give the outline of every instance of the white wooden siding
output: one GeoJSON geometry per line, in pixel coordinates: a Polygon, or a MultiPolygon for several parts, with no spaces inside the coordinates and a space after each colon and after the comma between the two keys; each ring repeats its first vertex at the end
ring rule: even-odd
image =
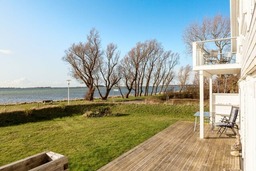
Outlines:
{"type": "MultiPolygon", "coordinates": [[[[249,17],[250,19],[250,23],[246,22],[246,18],[243,23],[241,23],[242,26],[240,27],[246,27],[249,25],[251,27],[247,27],[249,28],[245,34],[244,37],[242,36],[243,41],[241,42],[243,47],[242,48],[242,70],[241,75],[243,76],[247,74],[252,70],[253,70],[253,67],[255,67],[256,61],[256,15],[255,8],[253,9],[252,14],[250,14],[251,9],[250,8],[248,9],[247,7],[248,12],[246,13],[249,14],[253,17],[249,17]]],[[[249,4],[251,4],[250,2],[249,4]]]]}
{"type": "MultiPolygon", "coordinates": [[[[215,122],[219,122],[223,117],[223,115],[230,115],[232,105],[233,106],[238,106],[239,108],[239,94],[235,93],[213,93],[212,100],[212,111],[215,115],[215,122]]],[[[239,122],[239,118],[238,116],[237,123],[239,122]]]]}
{"type": "Polygon", "coordinates": [[[247,78],[240,83],[241,97],[241,111],[240,109],[241,115],[241,132],[240,130],[243,151],[242,155],[244,159],[244,170],[247,171],[256,170],[256,164],[255,160],[256,156],[256,132],[255,134],[256,128],[256,82],[256,78],[255,78],[248,76],[247,78]]]}
{"type": "Polygon", "coordinates": [[[256,11],[255,6],[256,0],[241,0],[239,4],[239,15],[237,19],[239,26],[238,25],[239,31],[237,46],[238,51],[241,61],[241,79],[239,84],[240,90],[240,112],[241,130],[240,130],[242,146],[242,156],[244,159],[244,170],[249,171],[256,170],[256,161],[255,163],[256,155],[256,73],[256,11]]]}

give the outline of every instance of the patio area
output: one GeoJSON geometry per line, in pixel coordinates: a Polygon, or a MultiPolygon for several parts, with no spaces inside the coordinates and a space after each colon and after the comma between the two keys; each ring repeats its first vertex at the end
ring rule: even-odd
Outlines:
{"type": "Polygon", "coordinates": [[[194,133],[194,122],[188,122],[180,121],[165,129],[141,144],[117,158],[111,162],[99,169],[101,171],[118,171],[120,170],[125,171],[158,170],[177,171],[175,170],[204,171],[210,170],[219,171],[235,171],[240,170],[240,161],[239,157],[230,156],[230,150],[231,146],[235,141],[235,137],[229,137],[224,134],[219,138],[215,131],[211,131],[209,124],[205,125],[205,139],[201,140],[199,138],[199,133],[198,128],[194,133]]]}

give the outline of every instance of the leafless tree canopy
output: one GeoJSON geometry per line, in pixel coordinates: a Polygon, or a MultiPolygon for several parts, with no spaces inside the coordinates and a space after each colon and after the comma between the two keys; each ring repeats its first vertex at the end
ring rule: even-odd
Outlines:
{"type": "MultiPolygon", "coordinates": [[[[183,36],[183,40],[186,46],[186,49],[188,53],[192,53],[192,42],[208,40],[215,39],[225,38],[229,38],[230,36],[230,21],[228,17],[224,17],[221,15],[216,15],[215,17],[211,18],[204,18],[204,20],[200,23],[195,22],[190,24],[184,31],[183,36]]],[[[222,41],[216,41],[215,44],[219,49],[220,53],[225,47],[226,46],[230,44],[230,42],[225,40],[220,40],[222,41]]],[[[207,52],[207,48],[202,43],[202,49],[206,52],[207,52]]]]}
{"type": "Polygon", "coordinates": [[[187,84],[189,80],[190,74],[192,70],[192,67],[189,65],[184,66],[186,67],[181,66],[178,73],[178,79],[180,87],[180,92],[182,91],[187,84]]]}
{"type": "Polygon", "coordinates": [[[124,79],[124,82],[128,90],[126,94],[127,99],[132,90],[134,90],[135,96],[140,96],[143,94],[146,96],[155,93],[159,91],[166,91],[168,86],[174,77],[173,69],[178,63],[179,59],[179,55],[170,51],[164,51],[164,50],[160,43],[155,40],[150,40],[143,43],[140,42],[136,44],[136,46],[130,50],[128,54],[123,58],[122,63],[119,69],[124,79]],[[153,85],[150,92],[149,85],[153,85]]]}
{"type": "Polygon", "coordinates": [[[101,47],[101,41],[98,32],[94,29],[92,29],[89,34],[85,43],[73,44],[69,49],[65,51],[65,55],[62,59],[71,65],[71,72],[72,76],[84,84],[88,87],[88,91],[85,96],[85,100],[93,100],[95,88],[97,89],[102,100],[107,100],[112,88],[117,85],[123,97],[128,98],[132,90],[135,96],[146,96],[158,93],[159,92],[166,92],[175,75],[173,70],[179,61],[179,54],[169,51],[165,51],[161,44],[155,40],[151,40],[143,42],[138,42],[135,47],[128,52],[120,62],[119,60],[120,54],[117,50],[117,46],[112,43],[110,43],[104,51],[101,47]],[[125,96],[120,89],[124,84],[127,89],[125,96]]]}
{"type": "MultiPolygon", "coordinates": [[[[206,18],[201,22],[203,23],[191,23],[185,30],[183,34],[183,40],[186,46],[186,49],[188,53],[192,53],[192,42],[208,40],[212,40],[224,38],[230,38],[230,21],[228,17],[224,17],[221,15],[216,15],[215,17],[211,18],[206,18]]],[[[237,82],[238,78],[237,76],[229,75],[219,75],[215,78],[214,83],[216,92],[232,92],[236,91],[237,87],[236,89],[233,83],[233,88],[228,88],[230,87],[226,84],[230,81],[233,82],[237,82]]],[[[225,61],[223,54],[226,50],[230,48],[230,40],[217,40],[213,42],[214,46],[219,53],[221,58],[217,58],[215,62],[218,63],[226,63],[226,59],[225,61]]],[[[206,54],[210,54],[209,50],[213,48],[212,47],[208,48],[207,43],[199,43],[198,45],[202,50],[206,54]]]]}
{"type": "Polygon", "coordinates": [[[110,92],[113,87],[113,86],[117,84],[121,78],[119,74],[118,76],[117,68],[119,60],[120,54],[121,53],[117,52],[117,46],[111,43],[107,46],[107,50],[104,54],[105,59],[101,60],[100,67],[100,71],[96,76],[96,81],[95,85],[102,99],[103,100],[107,100],[108,97],[110,92]],[[106,89],[102,91],[101,88],[106,89]],[[101,86],[102,84],[103,86],[103,87],[101,86]]]}
{"type": "Polygon", "coordinates": [[[98,73],[100,67],[101,61],[102,52],[100,48],[101,41],[99,35],[99,33],[94,29],[92,29],[87,37],[87,41],[84,43],[81,42],[77,44],[73,44],[69,49],[65,51],[66,55],[62,59],[67,62],[71,65],[71,73],[73,77],[82,82],[88,87],[88,91],[85,96],[86,101],[87,100],[93,100],[93,97],[95,89],[94,84],[95,78],[95,74],[98,73]]]}

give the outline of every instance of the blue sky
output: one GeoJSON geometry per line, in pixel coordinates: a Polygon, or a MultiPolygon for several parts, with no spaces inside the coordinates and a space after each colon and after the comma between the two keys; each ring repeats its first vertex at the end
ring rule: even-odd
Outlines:
{"type": "MultiPolygon", "coordinates": [[[[67,86],[66,80],[71,78],[69,65],[62,60],[65,50],[69,48],[71,44],[86,41],[86,36],[92,28],[96,28],[99,32],[102,40],[102,47],[105,48],[107,44],[113,42],[117,45],[122,57],[139,41],[144,42],[145,40],[156,39],[161,42],[164,48],[179,53],[181,58],[179,66],[188,64],[192,64],[192,57],[185,53],[185,48],[182,38],[182,34],[185,28],[192,22],[200,22],[205,17],[211,17],[217,14],[221,14],[225,16],[229,16],[229,0],[0,0],[0,87],[20,87],[51,86],[55,87],[62,86],[67,86]]],[[[72,78],[71,86],[77,86],[82,85],[72,78]]]]}

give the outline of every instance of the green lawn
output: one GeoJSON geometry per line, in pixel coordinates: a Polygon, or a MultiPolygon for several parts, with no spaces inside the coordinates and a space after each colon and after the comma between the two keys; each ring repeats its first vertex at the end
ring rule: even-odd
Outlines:
{"type": "Polygon", "coordinates": [[[149,138],[178,120],[193,120],[193,113],[198,110],[198,106],[173,105],[155,104],[119,104],[111,107],[112,111],[115,113],[123,114],[123,116],[95,118],[86,118],[80,115],[69,117],[65,117],[43,122],[28,123],[20,125],[4,127],[0,127],[0,166],[44,151],[53,151],[64,155],[68,157],[70,170],[96,170],[110,161],[149,138]]]}

